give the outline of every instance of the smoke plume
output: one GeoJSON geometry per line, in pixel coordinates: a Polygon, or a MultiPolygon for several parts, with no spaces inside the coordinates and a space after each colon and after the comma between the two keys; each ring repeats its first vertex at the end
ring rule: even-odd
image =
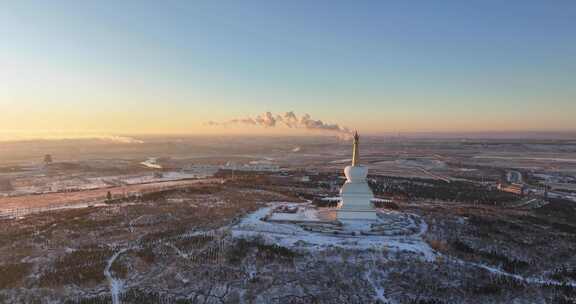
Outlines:
{"type": "Polygon", "coordinates": [[[266,112],[256,116],[257,117],[251,117],[238,119],[234,119],[224,122],[215,122],[213,121],[207,122],[207,125],[214,126],[247,125],[268,128],[273,128],[279,126],[283,126],[295,129],[302,129],[311,131],[315,131],[323,133],[330,133],[342,138],[350,138],[351,132],[349,128],[335,124],[327,123],[321,120],[314,119],[308,114],[299,117],[292,111],[291,111],[280,115],[281,114],[276,115],[270,112],[266,112]]]}

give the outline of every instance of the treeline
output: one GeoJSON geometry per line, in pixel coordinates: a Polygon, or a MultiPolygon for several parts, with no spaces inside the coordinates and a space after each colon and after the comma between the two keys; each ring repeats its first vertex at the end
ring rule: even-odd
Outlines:
{"type": "Polygon", "coordinates": [[[491,275],[487,282],[474,282],[464,287],[466,291],[476,295],[496,295],[501,294],[512,291],[523,290],[529,286],[523,281],[519,279],[513,277],[502,275],[491,275]]]}
{"type": "Polygon", "coordinates": [[[190,185],[192,186],[181,188],[173,188],[163,189],[159,188],[159,190],[133,194],[123,195],[112,195],[111,191],[107,193],[106,203],[111,204],[115,204],[133,202],[137,202],[141,201],[143,202],[163,200],[167,196],[178,193],[191,194],[212,194],[220,192],[224,189],[221,185],[207,185],[203,186],[195,185],[190,185]]]}
{"type": "Polygon", "coordinates": [[[246,257],[253,251],[257,259],[269,263],[274,262],[291,263],[299,254],[287,248],[275,244],[269,245],[258,239],[251,240],[239,239],[232,246],[227,248],[226,258],[227,262],[233,265],[240,265],[246,257]]]}
{"type": "Polygon", "coordinates": [[[4,289],[20,287],[19,285],[22,281],[29,273],[33,264],[27,263],[16,263],[10,264],[0,265],[0,289],[4,289]]]}
{"type": "MultiPolygon", "coordinates": [[[[203,303],[204,299],[194,298],[184,298],[171,295],[163,294],[153,291],[146,291],[138,289],[129,289],[127,292],[120,294],[120,302],[127,304],[190,304],[203,303]]],[[[78,297],[74,299],[69,299],[64,302],[66,304],[112,304],[112,300],[111,295],[100,295],[102,296],[88,297],[78,297]]]]}
{"type": "Polygon", "coordinates": [[[571,265],[571,266],[564,265],[554,270],[552,275],[550,277],[558,281],[562,281],[569,280],[576,281],[576,266],[571,265]]]}
{"type": "MultiPolygon", "coordinates": [[[[39,276],[39,285],[45,287],[55,287],[69,285],[73,284],[82,286],[84,285],[97,284],[102,282],[106,279],[102,271],[106,268],[107,261],[113,253],[113,250],[107,247],[102,247],[93,246],[82,248],[59,257],[39,276]]],[[[115,269],[122,274],[125,274],[127,270],[123,268],[115,269]]]]}
{"type": "Polygon", "coordinates": [[[505,271],[511,273],[518,273],[526,269],[535,264],[535,261],[525,261],[514,258],[511,258],[505,255],[494,250],[487,251],[483,251],[473,248],[464,242],[457,239],[450,241],[450,245],[456,250],[466,254],[475,255],[482,257],[489,260],[493,263],[501,265],[501,268],[505,271]]]}
{"type": "Polygon", "coordinates": [[[500,204],[517,200],[521,198],[514,194],[487,188],[473,183],[460,181],[455,181],[448,183],[441,181],[432,181],[408,180],[398,183],[389,183],[381,179],[377,179],[369,182],[374,193],[378,196],[400,196],[409,199],[421,198],[437,200],[484,204],[500,204]]]}

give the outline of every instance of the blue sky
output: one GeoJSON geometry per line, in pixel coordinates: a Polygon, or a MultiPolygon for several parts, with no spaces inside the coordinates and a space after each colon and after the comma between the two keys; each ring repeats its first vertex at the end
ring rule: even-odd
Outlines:
{"type": "MultiPolygon", "coordinates": [[[[227,132],[206,127],[203,122],[258,115],[262,111],[309,113],[314,117],[374,133],[396,131],[571,130],[576,128],[576,1],[198,1],[13,1],[0,4],[0,111],[14,114],[0,121],[1,130],[101,130],[119,133],[190,133],[227,132]]],[[[249,128],[241,132],[258,132],[249,128]]]]}

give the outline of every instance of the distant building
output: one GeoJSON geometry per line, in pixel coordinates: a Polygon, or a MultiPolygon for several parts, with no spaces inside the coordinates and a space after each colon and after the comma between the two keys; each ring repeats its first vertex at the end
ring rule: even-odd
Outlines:
{"type": "Polygon", "coordinates": [[[508,171],[506,175],[506,181],[511,184],[522,184],[523,182],[523,177],[521,173],[517,171],[508,171]]]}
{"type": "Polygon", "coordinates": [[[526,191],[526,187],[522,184],[518,184],[514,183],[516,184],[499,184],[498,186],[498,190],[505,192],[513,193],[519,195],[524,195],[526,191]]]}
{"type": "Polygon", "coordinates": [[[148,168],[155,169],[163,169],[162,165],[160,165],[157,158],[151,157],[153,158],[149,158],[145,161],[140,163],[142,165],[148,168]]]}
{"type": "Polygon", "coordinates": [[[233,171],[242,172],[281,172],[279,165],[257,163],[249,164],[238,164],[229,162],[223,165],[198,164],[190,165],[182,169],[182,172],[189,174],[193,174],[199,177],[209,177],[214,175],[220,170],[228,172],[235,172],[233,171]]]}
{"type": "Polygon", "coordinates": [[[211,165],[204,165],[199,164],[195,165],[191,165],[183,169],[182,172],[188,174],[193,174],[199,177],[210,177],[217,173],[219,171],[220,167],[221,166],[211,165]]]}
{"type": "Polygon", "coordinates": [[[44,157],[44,164],[47,165],[51,164],[53,163],[53,159],[51,155],[52,154],[46,154],[44,157]]]}

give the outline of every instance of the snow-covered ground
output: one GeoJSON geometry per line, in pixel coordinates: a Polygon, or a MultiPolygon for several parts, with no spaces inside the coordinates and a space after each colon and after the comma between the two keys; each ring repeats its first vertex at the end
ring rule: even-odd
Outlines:
{"type": "Polygon", "coordinates": [[[157,182],[174,181],[178,180],[187,179],[198,178],[197,174],[186,173],[182,172],[166,172],[159,176],[149,175],[130,177],[121,180],[128,185],[139,184],[157,182]]]}
{"type": "Polygon", "coordinates": [[[0,196],[21,196],[33,194],[41,194],[58,192],[91,190],[128,185],[133,185],[149,183],[164,182],[200,178],[206,178],[211,176],[211,174],[201,174],[194,172],[170,171],[172,172],[164,172],[160,175],[150,174],[89,177],[69,177],[47,181],[46,183],[39,183],[38,185],[24,186],[15,186],[13,190],[0,192],[0,196]]]}
{"type": "Polygon", "coordinates": [[[408,236],[396,236],[356,235],[356,236],[315,232],[304,230],[300,225],[263,221],[262,219],[271,212],[272,209],[280,204],[272,204],[268,207],[262,208],[244,218],[236,225],[231,228],[232,235],[237,238],[251,238],[260,237],[268,243],[275,244],[280,246],[302,250],[319,251],[336,247],[340,248],[364,250],[368,249],[394,251],[403,251],[415,253],[420,255],[426,260],[431,261],[436,258],[436,254],[420,236],[428,229],[426,224],[422,221],[419,233],[408,236]]]}
{"type": "Polygon", "coordinates": [[[128,247],[117,252],[109,259],[106,267],[104,271],[105,276],[109,282],[112,299],[112,304],[121,304],[120,298],[120,294],[122,293],[124,287],[124,283],[122,280],[114,278],[110,271],[113,264],[118,257],[122,254],[128,250],[128,247]]]}
{"type": "Polygon", "coordinates": [[[395,160],[394,163],[401,166],[408,167],[423,168],[428,170],[433,169],[443,169],[447,167],[445,162],[439,160],[429,159],[398,159],[400,160],[395,160]]]}
{"type": "Polygon", "coordinates": [[[562,162],[576,162],[576,159],[570,158],[566,158],[544,157],[533,157],[511,156],[506,156],[486,155],[478,155],[480,156],[475,156],[472,158],[479,159],[491,159],[512,160],[528,160],[541,161],[562,162]]]}
{"type": "Polygon", "coordinates": [[[31,214],[42,213],[42,212],[72,209],[81,209],[91,207],[100,207],[109,206],[105,202],[105,200],[96,200],[98,201],[93,201],[81,203],[77,203],[65,205],[52,206],[41,208],[28,208],[30,209],[23,208],[15,210],[0,212],[0,219],[5,218],[7,219],[22,218],[31,214]]]}
{"type": "Polygon", "coordinates": [[[550,279],[546,279],[541,277],[528,277],[516,274],[510,273],[495,267],[486,265],[480,263],[468,262],[461,260],[457,261],[462,264],[476,267],[481,268],[493,274],[495,274],[509,277],[531,284],[540,284],[560,286],[567,286],[576,287],[576,282],[570,281],[559,281],[550,279]]]}

